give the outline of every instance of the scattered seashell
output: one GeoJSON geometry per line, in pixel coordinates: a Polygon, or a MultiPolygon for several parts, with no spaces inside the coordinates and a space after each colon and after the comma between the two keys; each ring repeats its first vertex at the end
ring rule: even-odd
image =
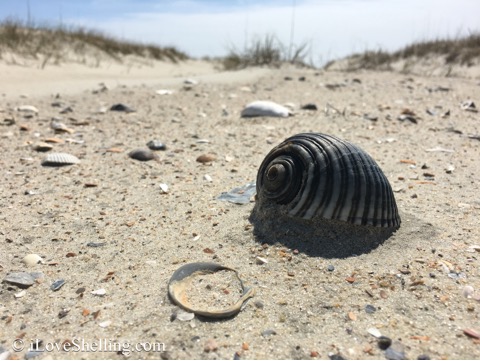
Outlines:
{"type": "MultiPolygon", "coordinates": [[[[242,281],[239,277],[237,272],[233,269],[213,263],[190,263],[184,265],[175,271],[170,280],[168,286],[168,293],[173,302],[184,309],[197,315],[213,318],[224,318],[236,315],[242,308],[245,302],[255,294],[253,288],[245,288],[242,281]],[[234,272],[235,278],[239,283],[242,290],[242,294],[236,302],[222,309],[211,308],[207,306],[204,308],[195,304],[191,304],[191,300],[189,292],[192,292],[192,287],[196,289],[193,284],[198,277],[203,277],[214,274],[221,271],[234,272]]],[[[206,299],[205,302],[211,301],[210,299],[206,299]]]]}
{"type": "Polygon", "coordinates": [[[35,106],[29,105],[23,105],[16,108],[16,110],[20,112],[31,113],[35,113],[36,115],[39,111],[35,106]]]}
{"type": "Polygon", "coordinates": [[[198,81],[193,79],[192,79],[188,78],[190,79],[185,79],[184,82],[184,84],[190,85],[194,85],[198,84],[198,81]]]}
{"type": "Polygon", "coordinates": [[[241,113],[241,117],[255,117],[260,116],[283,117],[288,117],[292,115],[289,109],[281,105],[271,101],[255,101],[250,103],[243,109],[241,113]]]}
{"type": "Polygon", "coordinates": [[[162,193],[167,194],[169,190],[169,189],[168,185],[164,183],[160,183],[159,186],[162,193]]]}
{"type": "Polygon", "coordinates": [[[151,140],[145,145],[147,145],[149,149],[154,150],[161,150],[163,151],[167,149],[166,145],[162,142],[158,140],[151,140]]]}
{"type": "Polygon", "coordinates": [[[3,120],[0,125],[10,126],[15,124],[15,119],[13,115],[8,115],[7,117],[3,118],[3,120]]]}
{"type": "Polygon", "coordinates": [[[437,146],[438,147],[427,149],[425,150],[428,152],[443,152],[452,153],[455,151],[453,150],[447,149],[437,146]]]}
{"type": "Polygon", "coordinates": [[[36,254],[28,254],[23,258],[22,262],[28,266],[33,266],[38,264],[43,263],[43,258],[36,254]]]}
{"type": "Polygon", "coordinates": [[[50,127],[57,133],[73,133],[73,130],[67,127],[64,123],[57,121],[53,121],[50,123],[50,127]]]}
{"type": "Polygon", "coordinates": [[[50,287],[52,291],[56,291],[60,289],[65,283],[65,280],[63,279],[59,279],[55,281],[54,281],[50,287]]]}
{"type": "Polygon", "coordinates": [[[377,338],[383,337],[382,336],[381,332],[377,329],[378,328],[373,327],[368,329],[367,328],[367,332],[371,335],[377,338]]]}
{"type": "Polygon", "coordinates": [[[151,150],[138,148],[133,150],[128,153],[128,156],[133,159],[141,161],[159,160],[159,159],[158,155],[152,152],[151,150]]]}
{"type": "Polygon", "coordinates": [[[240,187],[234,188],[228,192],[224,192],[219,195],[217,199],[237,204],[246,204],[250,203],[251,199],[256,193],[256,182],[252,182],[240,187]]]}
{"type": "Polygon", "coordinates": [[[4,282],[16,285],[20,287],[27,287],[31,286],[36,282],[34,281],[38,278],[44,277],[42,273],[37,273],[17,272],[12,272],[8,274],[7,274],[3,280],[3,282],[4,282]]]}
{"type": "Polygon", "coordinates": [[[53,149],[53,147],[51,144],[44,142],[37,142],[39,143],[35,143],[32,147],[35,151],[40,152],[45,152],[49,151],[53,149]]]}
{"type": "Polygon", "coordinates": [[[471,100],[467,100],[469,101],[466,101],[461,104],[461,108],[464,110],[474,112],[478,112],[478,108],[477,110],[475,103],[471,100]]]}
{"type": "Polygon", "coordinates": [[[110,320],[105,320],[107,321],[100,322],[98,325],[103,328],[105,328],[109,327],[112,323],[112,321],[110,320]]]}
{"type": "Polygon", "coordinates": [[[195,314],[194,313],[181,310],[179,310],[176,314],[176,319],[180,320],[181,321],[188,321],[192,320],[195,316],[195,314]]]}
{"type": "Polygon", "coordinates": [[[447,174],[451,174],[455,169],[456,168],[452,165],[448,165],[445,169],[445,170],[447,174]]]}
{"type": "Polygon", "coordinates": [[[315,217],[343,221],[358,225],[369,225],[388,228],[399,227],[401,222],[393,193],[390,184],[378,165],[369,155],[357,146],[333,136],[319,133],[303,133],[291,137],[272,149],[263,161],[259,168],[256,185],[257,191],[257,201],[254,208],[254,212],[264,217],[279,212],[288,216],[309,220],[315,217]]]}
{"type": "Polygon", "coordinates": [[[464,286],[462,293],[465,298],[472,298],[472,297],[474,293],[474,288],[472,286],[468,285],[464,286]]]}
{"type": "Polygon", "coordinates": [[[73,155],[66,153],[50,153],[42,160],[41,164],[42,166],[55,167],[65,166],[70,165],[77,164],[81,161],[78,158],[73,155]]]}
{"type": "Polygon", "coordinates": [[[255,256],[256,263],[259,265],[267,264],[268,262],[269,261],[265,258],[258,256],[256,258],[255,256]]]}
{"type": "Polygon", "coordinates": [[[18,293],[14,294],[14,297],[17,298],[21,298],[25,296],[26,294],[26,290],[23,290],[18,293]]]}
{"type": "Polygon", "coordinates": [[[161,95],[169,95],[173,94],[173,91],[172,90],[164,89],[160,89],[156,91],[156,94],[161,95]]]}
{"type": "Polygon", "coordinates": [[[204,180],[208,182],[212,182],[213,180],[211,176],[207,174],[205,174],[203,178],[204,178],[204,180]]]}
{"type": "Polygon", "coordinates": [[[465,328],[467,329],[463,329],[463,333],[467,336],[478,339],[480,339],[480,333],[477,331],[471,328],[465,328]]]}
{"type": "Polygon", "coordinates": [[[117,103],[119,104],[115,104],[110,107],[110,111],[126,112],[127,113],[135,112],[136,110],[133,109],[128,106],[121,103],[117,103]]]}
{"type": "Polygon", "coordinates": [[[216,156],[212,154],[203,154],[199,156],[198,156],[196,160],[197,162],[205,164],[205,163],[209,163],[215,160],[216,160],[216,156]]]}
{"type": "Polygon", "coordinates": [[[101,289],[95,290],[90,293],[93,295],[98,296],[102,296],[106,295],[106,290],[102,288],[101,289]]]}

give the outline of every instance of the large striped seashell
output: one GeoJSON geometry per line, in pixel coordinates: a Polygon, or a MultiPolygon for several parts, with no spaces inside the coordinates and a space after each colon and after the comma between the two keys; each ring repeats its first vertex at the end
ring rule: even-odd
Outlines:
{"type": "Polygon", "coordinates": [[[357,146],[333,136],[317,133],[305,133],[292,136],[271,150],[260,166],[257,177],[257,207],[268,210],[268,206],[284,207],[287,215],[308,220],[319,217],[324,219],[345,221],[357,225],[369,225],[379,227],[398,227],[401,221],[391,187],[386,177],[373,158],[357,146]]]}

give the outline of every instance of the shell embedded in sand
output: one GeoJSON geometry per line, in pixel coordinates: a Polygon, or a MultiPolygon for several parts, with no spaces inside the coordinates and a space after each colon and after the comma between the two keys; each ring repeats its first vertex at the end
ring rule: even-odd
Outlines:
{"type": "Polygon", "coordinates": [[[288,117],[292,114],[289,109],[281,105],[271,101],[255,101],[250,103],[243,109],[241,113],[241,117],[256,117],[260,116],[281,117],[288,117]]]}
{"type": "Polygon", "coordinates": [[[375,161],[365,151],[350,143],[333,136],[319,133],[303,133],[291,137],[272,149],[260,166],[257,177],[257,208],[264,208],[266,212],[276,205],[283,206],[286,214],[290,217],[309,220],[315,217],[348,222],[357,225],[369,225],[379,227],[398,227],[401,223],[392,189],[387,179],[375,161]]]}
{"type": "Polygon", "coordinates": [[[80,161],[76,156],[66,153],[50,153],[42,160],[41,165],[44,166],[57,167],[71,165],[79,163],[80,161]]]}
{"type": "Polygon", "coordinates": [[[185,264],[174,272],[168,284],[168,293],[174,303],[186,310],[201,316],[213,318],[225,318],[230,317],[240,312],[245,302],[255,294],[253,288],[246,288],[235,270],[215,263],[199,263],[193,263],[185,264]],[[206,297],[203,300],[207,305],[194,304],[198,301],[193,294],[200,291],[194,282],[199,281],[204,281],[205,285],[205,291],[207,294],[209,289],[208,280],[202,280],[221,271],[233,273],[234,278],[239,284],[242,293],[239,299],[232,304],[219,308],[215,305],[208,305],[208,303],[216,303],[214,298],[206,297]]]}

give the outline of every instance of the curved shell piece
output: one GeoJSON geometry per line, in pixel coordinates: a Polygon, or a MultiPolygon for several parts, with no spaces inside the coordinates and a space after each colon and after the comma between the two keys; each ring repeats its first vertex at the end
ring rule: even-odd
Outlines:
{"type": "Polygon", "coordinates": [[[66,153],[50,153],[42,160],[41,165],[44,166],[57,167],[76,164],[80,162],[80,161],[76,156],[66,153]]]}
{"type": "Polygon", "coordinates": [[[257,177],[257,202],[259,207],[270,205],[284,205],[288,216],[309,219],[316,217],[343,221],[358,225],[370,225],[378,227],[398,227],[401,223],[392,189],[386,177],[375,161],[364,151],[357,146],[333,136],[317,133],[305,133],[292,136],[271,150],[260,166],[257,177]]]}
{"type": "Polygon", "coordinates": [[[254,295],[254,289],[245,287],[236,270],[214,263],[207,263],[200,262],[185,264],[174,272],[168,284],[168,293],[173,302],[188,311],[198,315],[213,318],[225,318],[230,317],[240,312],[245,302],[254,295]],[[196,278],[215,273],[221,271],[230,271],[234,272],[236,278],[239,282],[242,290],[240,297],[234,304],[222,309],[212,309],[208,307],[204,308],[198,305],[192,305],[189,298],[189,288],[192,288],[193,283],[196,278]]]}
{"type": "Polygon", "coordinates": [[[241,113],[241,117],[255,117],[259,116],[282,117],[287,117],[291,115],[291,113],[288,108],[271,101],[255,101],[250,103],[243,109],[241,113]]]}

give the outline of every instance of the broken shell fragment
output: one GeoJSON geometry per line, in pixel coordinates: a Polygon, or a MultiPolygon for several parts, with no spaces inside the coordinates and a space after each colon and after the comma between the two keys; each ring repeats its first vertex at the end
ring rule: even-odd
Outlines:
{"type": "Polygon", "coordinates": [[[76,156],[66,153],[52,153],[50,154],[49,154],[42,160],[41,165],[44,166],[57,167],[76,164],[80,162],[80,161],[76,156]]]}
{"type": "Polygon", "coordinates": [[[168,293],[173,302],[187,311],[192,312],[198,315],[211,318],[225,318],[233,316],[240,312],[245,302],[254,295],[254,289],[245,287],[236,270],[214,263],[204,263],[203,262],[186,264],[175,271],[170,280],[168,286],[168,293]],[[221,294],[227,298],[235,297],[235,292],[231,291],[235,286],[235,282],[239,287],[240,298],[226,305],[213,295],[214,291],[218,288],[221,294]],[[208,281],[211,276],[219,276],[222,278],[220,287],[215,287],[214,282],[208,281]],[[205,293],[199,300],[198,293],[205,293]],[[202,305],[202,300],[206,301],[202,305]],[[227,287],[223,287],[226,283],[227,287]],[[217,304],[221,304],[220,308],[217,304]]]}

